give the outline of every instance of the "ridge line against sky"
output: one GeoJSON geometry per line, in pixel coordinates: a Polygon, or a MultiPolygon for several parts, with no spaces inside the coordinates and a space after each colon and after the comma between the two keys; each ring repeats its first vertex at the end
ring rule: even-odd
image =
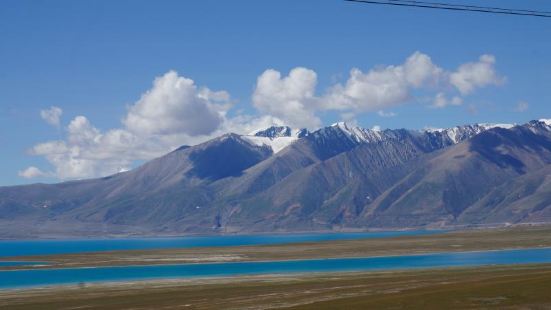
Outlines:
{"type": "MultiPolygon", "coordinates": [[[[378,66],[365,73],[356,68],[351,69],[346,82],[333,84],[320,94],[317,90],[317,75],[315,71],[302,67],[293,68],[286,76],[273,69],[266,69],[258,78],[252,97],[252,104],[259,112],[255,114],[240,114],[228,116],[233,100],[227,90],[214,91],[206,87],[198,87],[192,79],[180,75],[172,70],[155,79],[151,88],[142,94],[139,100],[129,106],[126,115],[122,117],[121,127],[102,131],[94,126],[86,116],[79,115],[68,122],[65,139],[49,141],[37,144],[30,149],[29,154],[45,157],[56,170],[45,172],[32,165],[18,172],[21,177],[28,178],[52,176],[62,180],[104,176],[131,169],[135,161],[152,159],[167,153],[182,145],[193,145],[230,132],[244,134],[274,125],[288,125],[294,128],[316,129],[323,125],[317,113],[325,111],[335,111],[341,114],[341,119],[357,124],[356,116],[362,113],[376,112],[385,117],[394,117],[397,113],[384,111],[410,102],[416,92],[423,91],[423,96],[434,97],[426,103],[427,107],[439,109],[463,104],[463,100],[480,88],[503,85],[507,79],[495,71],[495,56],[486,54],[480,56],[478,60],[461,64],[456,70],[448,71],[434,64],[429,56],[420,52],[415,52],[399,65],[378,66]]],[[[55,106],[40,111],[41,118],[50,125],[60,127],[62,108],[55,106]]]]}
{"type": "MultiPolygon", "coordinates": [[[[146,1],[113,3],[105,1],[84,5],[62,0],[55,5],[26,1],[6,1],[0,5],[0,29],[7,41],[0,50],[4,73],[0,78],[2,93],[0,97],[0,141],[5,149],[0,166],[5,173],[0,179],[0,186],[41,181],[47,182],[103,176],[129,169],[145,161],[164,154],[181,145],[193,145],[227,132],[243,134],[273,125],[314,128],[343,120],[364,127],[401,128],[448,127],[479,122],[522,123],[528,120],[551,117],[549,108],[551,75],[551,61],[544,56],[551,52],[551,42],[540,39],[551,32],[541,21],[378,8],[366,9],[336,1],[319,2],[313,1],[258,4],[250,1],[238,1],[231,6],[212,1],[181,3],[169,0],[157,7],[146,1]]],[[[551,5],[542,5],[529,1],[536,9],[551,9],[551,5]]],[[[512,0],[503,4],[516,5],[512,0]]]]}

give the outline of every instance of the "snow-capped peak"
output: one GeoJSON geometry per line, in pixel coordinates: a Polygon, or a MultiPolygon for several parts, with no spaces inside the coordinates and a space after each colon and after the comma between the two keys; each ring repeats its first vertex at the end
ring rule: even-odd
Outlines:
{"type": "Polygon", "coordinates": [[[328,133],[327,130],[338,130],[354,142],[357,143],[371,142],[380,141],[383,139],[383,133],[379,130],[373,130],[351,125],[347,123],[343,122],[339,122],[333,124],[329,127],[321,129],[319,132],[322,136],[328,133]]]}
{"type": "Polygon", "coordinates": [[[547,131],[551,131],[551,119],[538,119],[540,120],[535,120],[531,121],[525,125],[524,126],[530,130],[535,133],[537,133],[537,131],[542,129],[547,131]]]}
{"type": "Polygon", "coordinates": [[[482,127],[486,130],[494,128],[497,128],[510,129],[516,126],[516,124],[498,123],[499,124],[487,123],[483,123],[479,124],[476,124],[482,127]]]}
{"type": "Polygon", "coordinates": [[[446,136],[450,139],[453,144],[456,144],[462,141],[480,133],[487,130],[494,128],[500,128],[509,129],[515,126],[514,124],[500,124],[483,123],[479,124],[467,125],[461,126],[457,126],[449,128],[425,128],[422,132],[430,134],[439,133],[446,136]]]}
{"type": "Polygon", "coordinates": [[[309,132],[306,128],[298,129],[292,129],[287,126],[272,126],[265,129],[255,131],[249,135],[260,137],[272,138],[285,137],[297,137],[299,138],[307,136],[309,132]]]}
{"type": "Polygon", "coordinates": [[[253,135],[259,137],[275,138],[280,137],[287,137],[291,136],[292,132],[291,133],[291,128],[287,126],[272,126],[268,128],[263,130],[256,131],[253,135]]]}
{"type": "MultiPolygon", "coordinates": [[[[355,126],[345,122],[337,122],[328,127],[322,128],[312,133],[305,129],[298,130],[294,130],[287,126],[274,126],[254,132],[249,135],[241,136],[247,141],[255,145],[264,146],[269,146],[275,154],[300,138],[311,135],[315,139],[346,139],[354,144],[372,143],[395,139],[401,139],[402,135],[408,132],[412,133],[416,131],[408,130],[380,130],[380,128],[369,129],[355,126]]],[[[496,123],[481,123],[471,125],[457,126],[449,128],[433,128],[429,127],[417,132],[426,136],[433,143],[447,145],[456,144],[468,139],[484,131],[494,128],[512,129],[517,124],[496,123]]],[[[551,119],[540,119],[539,122],[551,129],[551,119]]]]}
{"type": "Polygon", "coordinates": [[[431,133],[436,132],[443,132],[447,130],[448,129],[443,128],[427,127],[426,127],[421,131],[423,132],[427,132],[431,133]]]}
{"type": "Polygon", "coordinates": [[[271,126],[271,127],[253,132],[251,134],[242,136],[245,140],[255,145],[262,146],[267,146],[271,148],[274,154],[277,153],[286,147],[300,138],[310,135],[308,129],[292,129],[287,126],[271,126]]]}

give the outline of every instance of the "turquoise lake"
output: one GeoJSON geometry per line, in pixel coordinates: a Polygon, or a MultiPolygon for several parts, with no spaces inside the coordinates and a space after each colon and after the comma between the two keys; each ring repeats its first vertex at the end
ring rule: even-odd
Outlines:
{"type": "Polygon", "coordinates": [[[0,267],[19,266],[25,266],[41,264],[38,262],[30,262],[24,261],[26,262],[16,261],[0,261],[0,267]]]}
{"type": "Polygon", "coordinates": [[[140,266],[53,269],[5,271],[0,271],[0,288],[11,288],[97,282],[134,281],[138,280],[205,277],[270,274],[308,273],[317,272],[340,272],[388,270],[424,268],[440,268],[444,267],[540,263],[551,263],[551,247],[550,248],[533,249],[475,252],[443,253],[416,255],[360,258],[299,260],[287,261],[248,262],[192,264],[140,266]]]}
{"type": "Polygon", "coordinates": [[[400,236],[410,236],[442,233],[442,231],[434,230],[418,230],[416,231],[394,231],[347,233],[319,233],[297,234],[274,234],[207,236],[156,238],[124,238],[102,239],[71,239],[49,240],[0,240],[0,257],[31,255],[40,255],[59,254],[80,253],[102,251],[159,249],[201,247],[236,246],[255,245],[263,245],[308,242],[339,240],[346,240],[395,237],[400,236]]]}

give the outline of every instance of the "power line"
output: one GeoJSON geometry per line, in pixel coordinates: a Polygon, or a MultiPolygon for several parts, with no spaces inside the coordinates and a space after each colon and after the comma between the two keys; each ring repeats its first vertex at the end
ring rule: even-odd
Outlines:
{"type": "MultiPolygon", "coordinates": [[[[394,2],[398,3],[403,2],[407,3],[427,5],[440,6],[444,6],[458,8],[462,8],[460,9],[467,8],[474,9],[504,11],[511,12],[511,11],[515,12],[519,12],[539,14],[551,14],[551,12],[531,10],[519,9],[512,9],[496,7],[477,6],[473,5],[454,4],[446,3],[431,2],[414,0],[385,0],[388,2],[394,2]]],[[[376,1],[381,2],[380,0],[376,1]]]]}
{"type": "Polygon", "coordinates": [[[368,4],[397,6],[422,8],[446,10],[478,12],[482,13],[499,14],[516,15],[538,17],[544,17],[551,18],[551,12],[532,10],[516,9],[493,7],[489,7],[469,5],[464,5],[445,3],[408,0],[345,0],[343,1],[368,4]]]}

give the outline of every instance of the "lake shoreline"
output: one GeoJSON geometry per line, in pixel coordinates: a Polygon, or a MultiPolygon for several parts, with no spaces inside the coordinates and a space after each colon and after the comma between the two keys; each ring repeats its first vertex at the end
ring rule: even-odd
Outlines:
{"type": "MultiPolygon", "coordinates": [[[[182,278],[158,278],[123,280],[115,282],[84,282],[75,284],[56,284],[0,289],[0,308],[29,309],[46,306],[54,308],[92,306],[96,308],[117,309],[122,305],[128,308],[142,306],[155,308],[163,305],[169,308],[187,305],[196,309],[238,308],[263,305],[267,308],[279,307],[283,304],[300,309],[316,309],[320,305],[329,305],[333,308],[361,308],[395,306],[392,300],[403,300],[411,306],[436,291],[450,290],[445,298],[459,298],[465,294],[477,297],[481,293],[480,302],[471,300],[445,300],[472,307],[485,307],[488,300],[504,307],[528,302],[514,294],[521,292],[525,295],[535,294],[528,301],[537,305],[551,306],[551,298],[547,292],[551,279],[551,263],[435,267],[402,269],[254,274],[182,278]],[[216,298],[212,298],[212,291],[216,291],[216,298]],[[393,292],[409,292],[397,295],[393,292]],[[475,286],[478,291],[470,291],[475,286]]],[[[33,270],[53,268],[86,268],[126,266],[137,266],[146,262],[148,266],[179,264],[181,259],[198,265],[228,262],[267,262],[277,260],[291,260],[370,257],[375,258],[442,253],[466,253],[498,251],[508,249],[517,250],[529,248],[542,249],[551,248],[551,226],[524,226],[480,230],[452,231],[434,234],[397,236],[386,238],[329,241],[283,244],[136,250],[33,256],[3,257],[4,261],[25,260],[51,264],[31,267],[15,266],[11,270],[22,269],[33,270]]],[[[441,296],[430,296],[437,302],[441,296]]]]}
{"type": "Polygon", "coordinates": [[[531,223],[518,223],[514,224],[508,223],[456,225],[431,226],[394,227],[372,228],[365,229],[352,227],[339,229],[306,230],[280,231],[226,231],[206,233],[205,232],[187,233],[163,233],[159,232],[147,233],[121,233],[99,232],[47,234],[21,236],[17,235],[11,236],[0,236],[0,241],[19,241],[24,240],[28,241],[49,240],[100,240],[123,239],[145,239],[168,238],[196,237],[237,236],[262,235],[286,235],[309,234],[324,234],[355,233],[417,231],[421,230],[432,231],[471,231],[529,227],[551,227],[551,222],[535,222],[531,223]]]}
{"type": "Polygon", "coordinates": [[[551,247],[551,227],[543,227],[505,228],[491,230],[461,231],[454,231],[435,234],[373,238],[350,240],[339,240],[282,244],[234,246],[180,248],[112,251],[83,253],[2,257],[0,261],[27,261],[42,262],[41,266],[2,266],[0,270],[89,267],[139,265],[154,265],[192,263],[239,262],[333,258],[373,257],[422,254],[445,252],[459,252],[500,250],[551,247]]]}

